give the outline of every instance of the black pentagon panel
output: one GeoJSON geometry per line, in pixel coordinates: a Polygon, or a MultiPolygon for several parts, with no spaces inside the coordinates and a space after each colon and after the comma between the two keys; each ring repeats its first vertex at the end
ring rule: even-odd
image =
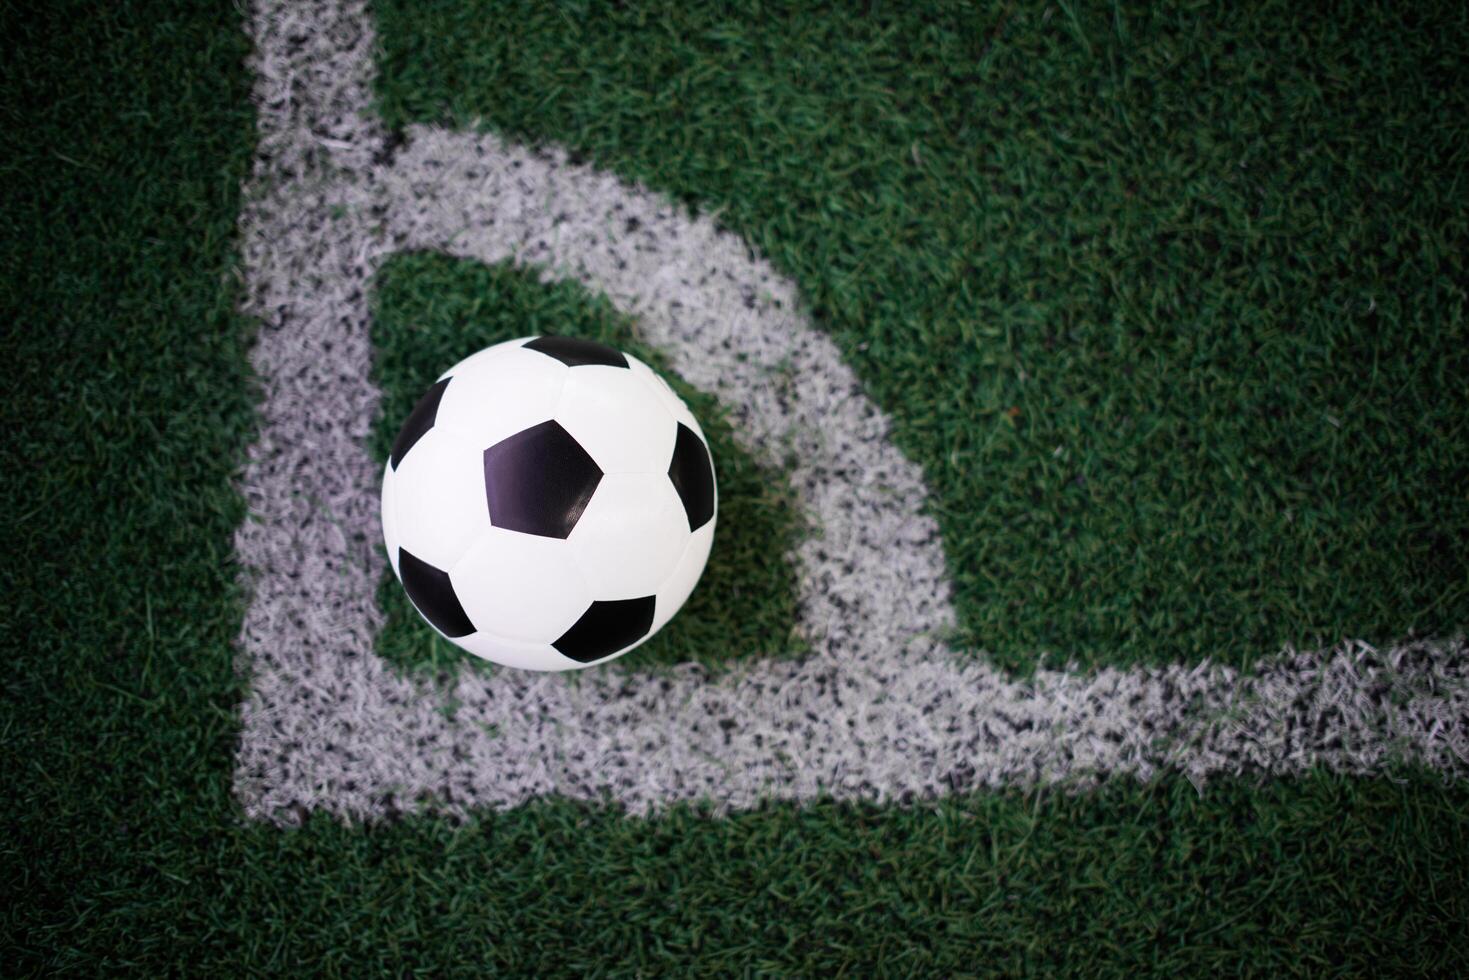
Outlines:
{"type": "Polygon", "coordinates": [[[646,635],[651,627],[655,608],[655,595],[627,600],[595,601],[570,629],[553,643],[554,648],[567,657],[581,663],[587,663],[607,656],[636,642],[646,635]]]}
{"type": "Polygon", "coordinates": [[[560,424],[551,419],[509,437],[483,451],[483,471],[488,509],[492,526],[547,537],[566,538],[574,528],[604,474],[592,458],[560,424]]]}
{"type": "Polygon", "coordinates": [[[448,573],[433,566],[399,547],[399,566],[402,584],[416,608],[439,630],[448,637],[461,637],[473,633],[475,629],[455,594],[448,573]]]}
{"type": "Polygon", "coordinates": [[[445,378],[435,383],[419,400],[403,425],[393,444],[390,460],[393,470],[397,469],[402,459],[408,452],[434,424],[437,411],[445,389],[451,379],[445,378]]]}
{"type": "Polygon", "coordinates": [[[525,343],[522,347],[548,355],[571,367],[586,365],[601,365],[628,368],[628,363],[624,355],[616,349],[598,342],[576,338],[553,336],[542,336],[525,343]]]}
{"type": "Polygon", "coordinates": [[[715,492],[714,473],[707,449],[700,438],[683,423],[678,423],[675,447],[668,474],[683,503],[691,532],[697,530],[710,520],[714,514],[715,492]]]}

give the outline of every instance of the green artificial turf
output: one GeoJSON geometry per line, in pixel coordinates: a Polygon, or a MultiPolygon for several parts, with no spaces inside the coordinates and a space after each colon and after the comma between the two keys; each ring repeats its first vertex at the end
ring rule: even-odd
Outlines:
{"type": "Polygon", "coordinates": [[[176,828],[202,837],[158,840],[135,877],[157,882],[150,897],[134,889],[83,892],[75,905],[89,917],[51,932],[36,958],[90,972],[107,963],[199,973],[251,971],[322,975],[693,976],[1131,976],[1153,974],[1448,976],[1469,968],[1462,924],[1469,911],[1469,883],[1462,855],[1469,796],[1414,777],[1405,785],[1315,778],[1263,788],[1223,784],[1202,799],[1181,779],[1146,788],[1127,783],[1088,797],[986,795],[907,810],[830,804],[771,806],[718,821],[682,806],[653,823],[626,819],[617,811],[560,802],[536,802],[512,814],[487,814],[462,828],[416,818],[359,830],[316,815],[301,830],[176,828]]]}
{"type": "MultiPolygon", "coordinates": [[[[185,970],[208,930],[182,923],[190,896],[179,882],[234,834],[229,774],[244,686],[234,673],[231,642],[242,622],[231,538],[246,510],[231,481],[254,429],[246,346],[251,326],[233,312],[239,283],[232,270],[240,189],[255,141],[244,59],[250,47],[233,6],[202,1],[150,6],[72,2],[0,6],[0,36],[8,37],[0,96],[0,349],[7,377],[0,409],[0,513],[9,554],[0,567],[0,645],[6,669],[0,689],[0,972],[13,977],[60,967],[95,975],[128,965],[172,963],[185,970]]],[[[199,913],[225,918],[238,894],[219,893],[199,913]]],[[[245,873],[256,866],[248,851],[234,850],[230,865],[245,873]]]]}
{"type": "Polygon", "coordinates": [[[230,484],[254,429],[246,348],[252,325],[235,316],[234,224],[253,140],[240,12],[226,3],[168,4],[0,7],[8,48],[0,104],[0,350],[7,366],[0,508],[11,552],[0,566],[0,646],[8,666],[0,700],[0,956],[7,977],[43,974],[582,975],[811,973],[857,975],[1313,973],[1445,976],[1469,972],[1468,787],[1410,771],[1375,781],[1321,775],[1262,785],[1222,780],[1201,797],[1182,779],[1116,784],[1096,794],[973,793],[920,809],[778,804],[717,822],[682,807],[653,822],[553,799],[458,826],[414,816],[363,829],[314,814],[296,831],[245,822],[229,791],[241,696],[232,645],[242,615],[231,541],[245,508],[230,484]]]}
{"type": "MultiPolygon", "coordinates": [[[[392,258],[378,276],[374,324],[374,379],[384,392],[372,445],[379,463],[386,461],[400,425],[424,391],[452,364],[485,346],[532,334],[556,334],[596,339],[631,353],[665,376],[701,422],[717,469],[720,508],[715,539],[705,574],[682,611],[653,638],[623,659],[625,663],[647,668],[698,661],[716,676],[726,665],[754,656],[794,656],[806,648],[794,631],[796,593],[794,570],[787,557],[799,537],[801,518],[784,478],[757,465],[734,441],[724,408],[711,396],[689,386],[669,370],[658,351],[637,340],[635,324],[617,314],[606,300],[573,283],[542,284],[533,272],[428,254],[409,254],[392,258]]],[[[464,663],[491,669],[443,639],[421,619],[389,569],[377,594],[387,620],[377,639],[377,651],[393,663],[436,670],[457,669],[464,663]]]]}
{"type": "Polygon", "coordinates": [[[378,0],[384,58],[378,93],[387,121],[481,125],[527,141],[554,141],[602,166],[716,213],[798,283],[815,323],[832,336],[895,425],[895,441],[924,468],[947,551],[965,642],[1022,671],[1049,660],[1090,665],[1210,659],[1241,665],[1282,648],[1452,630],[1469,621],[1469,348],[1465,149],[1469,139],[1469,8],[1462,4],[838,4],[654,2],[627,5],[378,0]]]}

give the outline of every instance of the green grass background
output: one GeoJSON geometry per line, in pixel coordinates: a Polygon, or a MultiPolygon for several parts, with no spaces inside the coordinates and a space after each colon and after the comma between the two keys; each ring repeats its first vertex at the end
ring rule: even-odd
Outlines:
{"type": "MultiPolygon", "coordinates": [[[[230,539],[245,511],[229,485],[254,428],[246,350],[252,325],[234,315],[233,228],[253,140],[241,15],[226,4],[0,7],[0,27],[12,40],[0,89],[0,344],[11,382],[0,404],[0,509],[12,552],[0,568],[0,643],[9,667],[0,695],[0,963],[6,975],[316,973],[757,974],[1201,973],[1455,974],[1469,970],[1462,923],[1469,919],[1469,788],[1410,771],[1395,779],[1353,780],[1323,775],[1262,785],[1223,780],[1202,797],[1176,777],[1074,797],[1042,793],[975,793],[912,809],[778,804],[717,822],[683,806],[653,822],[553,799],[457,826],[417,817],[359,829],[316,815],[289,832],[244,821],[228,793],[242,683],[231,666],[241,610],[230,539]]],[[[1385,87],[1400,48],[1430,53],[1461,43],[1455,23],[1424,14],[1381,38],[1383,69],[1360,74],[1385,87]]],[[[1432,196],[1449,179],[1422,174],[1425,198],[1403,198],[1403,224],[1423,241],[1463,216],[1456,199],[1432,196]]],[[[1015,19],[992,48],[1033,44],[1042,26],[1015,19]]],[[[1402,347],[1418,338],[1408,317],[1383,325],[1402,347]]],[[[1447,484],[1419,484],[1429,507],[1454,500],[1447,484]]],[[[1442,62],[1425,54],[1423,73],[1443,89],[1442,62]]],[[[404,285],[447,271],[427,262],[404,285]]],[[[1446,578],[1440,614],[1458,608],[1446,578]]],[[[1101,34],[1083,33],[1093,52],[1108,50],[1101,34]]],[[[1319,207],[1343,207],[1328,187],[1319,207]]]]}
{"type": "Polygon", "coordinates": [[[484,125],[528,141],[548,140],[718,215],[798,283],[811,312],[894,420],[896,442],[925,469],[947,552],[966,644],[1024,672],[1044,657],[1087,665],[1214,659],[1241,666],[1281,648],[1443,631],[1469,622],[1469,346],[1465,155],[1469,140],[1469,8],[1461,4],[833,4],[633,4],[381,0],[381,106],[388,121],[484,125]]]}

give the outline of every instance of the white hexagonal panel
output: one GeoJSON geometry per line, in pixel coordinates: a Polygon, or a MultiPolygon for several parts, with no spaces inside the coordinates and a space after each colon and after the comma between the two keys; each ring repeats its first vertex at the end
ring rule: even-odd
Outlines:
{"type": "Polygon", "coordinates": [[[515,346],[498,345],[462,361],[463,369],[452,374],[438,407],[435,426],[450,426],[461,431],[482,451],[507,437],[552,418],[569,370],[564,364],[538,353],[515,346]]]}
{"type": "Polygon", "coordinates": [[[556,418],[591,456],[605,473],[664,472],[673,447],[676,428],[673,420],[645,376],[626,368],[603,365],[583,365],[571,368],[556,411],[556,418]]]}
{"type": "Polygon", "coordinates": [[[474,655],[503,666],[518,669],[541,671],[563,671],[581,668],[585,666],[562,655],[548,643],[530,643],[508,639],[489,632],[477,632],[455,642],[474,655]]]}
{"type": "Polygon", "coordinates": [[[482,453],[457,430],[436,423],[410,450],[393,474],[398,543],[417,557],[440,569],[448,569],[460,560],[479,535],[491,527],[484,489],[482,453]]]}
{"type": "Polygon", "coordinates": [[[681,503],[665,473],[619,473],[604,476],[573,532],[567,540],[597,600],[631,599],[654,594],[672,572],[690,536],[681,503]]]}
{"type": "Polygon", "coordinates": [[[702,431],[688,406],[674,390],[664,377],[642,362],[628,355],[629,370],[645,379],[665,409],[675,421],[684,423],[702,436],[702,431]]]}
{"type": "Polygon", "coordinates": [[[712,521],[702,527],[691,536],[687,546],[672,572],[656,593],[656,606],[650,634],[657,631],[673,617],[687,600],[698,582],[707,563],[712,546],[716,521],[712,521]]]}
{"type": "Polygon", "coordinates": [[[593,596],[566,541],[492,527],[449,572],[456,596],[477,629],[512,641],[550,644],[568,630],[591,604],[593,596]]]}
{"type": "Polygon", "coordinates": [[[398,557],[399,537],[396,506],[396,475],[388,463],[384,468],[381,499],[381,522],[386,553],[395,575],[399,574],[398,557]]]}
{"type": "Polygon", "coordinates": [[[520,347],[528,341],[534,339],[534,335],[529,335],[486,347],[467,356],[440,375],[438,380],[466,372],[496,356],[520,347]]]}

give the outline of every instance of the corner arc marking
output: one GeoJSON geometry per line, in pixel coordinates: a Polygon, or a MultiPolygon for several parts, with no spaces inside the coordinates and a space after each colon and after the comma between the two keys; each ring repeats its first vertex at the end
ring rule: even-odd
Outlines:
{"type": "Polygon", "coordinates": [[[1469,769],[1469,648],[1462,637],[1376,648],[1354,641],[1310,654],[1288,650],[1247,677],[1211,664],[1078,674],[1044,670],[1022,686],[977,658],[956,659],[934,638],[954,622],[936,526],[921,513],[922,474],[887,442],[887,419],[866,397],[831,342],[804,321],[795,287],[735,238],[660,196],[572,162],[561,149],[532,150],[489,135],[411,126],[404,148],[387,163],[384,127],[372,112],[375,33],[365,0],[257,0],[248,11],[259,143],[239,222],[246,287],[241,309],[262,324],[250,361],[265,384],[260,430],[238,486],[251,512],[235,534],[248,604],[239,639],[251,684],[242,711],[233,790],[250,817],[296,823],[303,809],[323,808],[346,819],[373,819],[422,797],[443,812],[514,806],[550,793],[597,801],[616,770],[615,799],[639,816],[681,800],[711,798],[721,814],[771,798],[904,800],[1009,784],[1088,785],[1107,774],[1179,771],[1200,782],[1217,773],[1375,772],[1402,758],[1461,776],[1469,769]],[[376,485],[380,468],[363,443],[380,395],[370,381],[370,293],[374,271],[389,253],[410,247],[533,269],[545,279],[576,279],[629,315],[689,382],[720,397],[730,409],[738,438],[762,460],[791,451],[800,462],[792,478],[802,505],[826,534],[799,547],[802,627],[814,652],[805,660],[738,665],[716,681],[692,664],[655,679],[617,661],[570,684],[560,675],[462,671],[447,687],[395,674],[373,653],[380,556],[376,485]],[[854,451],[863,454],[864,480],[889,489],[885,504],[836,476],[854,451]],[[410,733],[464,751],[458,763],[416,752],[410,733]],[[609,201],[639,222],[636,242],[606,220],[609,201]],[[697,724],[715,711],[737,726],[716,738],[697,724]],[[562,721],[554,737],[524,720],[547,713],[562,721]],[[764,749],[736,748],[752,729],[769,733],[764,749]],[[787,370],[800,380],[793,406],[781,405],[787,370]],[[850,723],[863,733],[860,753],[843,737],[850,723]],[[451,697],[461,706],[456,720],[438,710],[451,697]]]}

